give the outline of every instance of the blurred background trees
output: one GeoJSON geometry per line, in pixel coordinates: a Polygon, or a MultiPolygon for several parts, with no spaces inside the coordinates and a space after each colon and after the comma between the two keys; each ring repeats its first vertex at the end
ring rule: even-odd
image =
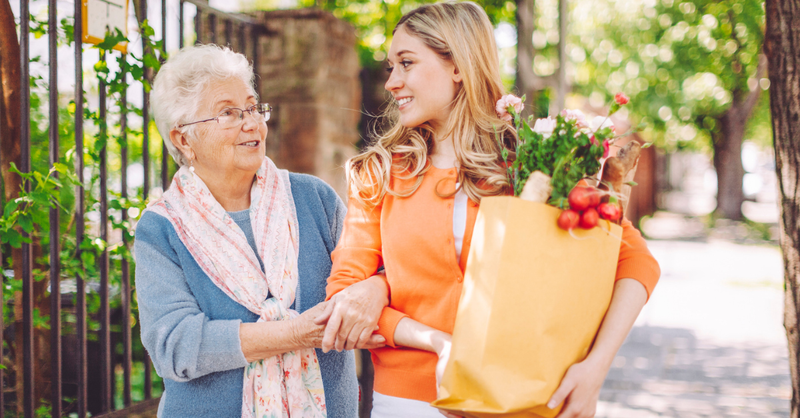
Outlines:
{"type": "MultiPolygon", "coordinates": [[[[621,90],[631,96],[632,118],[647,123],[649,136],[663,147],[674,149],[689,147],[698,148],[710,143],[717,176],[717,212],[720,217],[738,220],[742,218],[741,207],[744,200],[743,187],[742,144],[749,119],[758,103],[761,91],[769,86],[766,76],[766,61],[761,55],[764,26],[763,2],[755,0],[719,1],[678,0],[610,1],[600,0],[583,4],[575,9],[575,23],[570,34],[574,45],[570,56],[576,57],[575,90],[588,97],[599,94],[606,98],[621,90]]],[[[768,124],[766,120],[760,119],[755,123],[768,124]]]]}
{"type": "MultiPolygon", "coordinates": [[[[498,45],[508,87],[527,97],[531,114],[542,116],[558,110],[560,70],[564,69],[567,104],[597,111],[617,92],[623,91],[633,98],[628,118],[632,127],[644,122],[643,139],[653,141],[665,152],[690,150],[711,154],[716,176],[717,197],[715,217],[742,220],[742,204],[746,199],[743,189],[742,143],[747,137],[765,147],[771,144],[768,109],[768,81],[766,63],[761,53],[764,34],[764,3],[760,0],[737,0],[715,1],[692,0],[575,0],[560,4],[565,0],[479,0],[497,29],[498,45]],[[568,11],[567,26],[560,28],[559,11],[561,7],[568,11]]],[[[365,115],[361,129],[363,138],[369,137],[375,118],[385,101],[383,64],[391,39],[391,32],[402,14],[430,1],[342,0],[241,0],[243,10],[317,6],[355,25],[357,30],[365,115]]]]}

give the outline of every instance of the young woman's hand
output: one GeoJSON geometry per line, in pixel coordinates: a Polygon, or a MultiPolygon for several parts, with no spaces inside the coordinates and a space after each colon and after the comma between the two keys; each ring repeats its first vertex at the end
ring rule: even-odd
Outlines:
{"type": "Polygon", "coordinates": [[[556,418],[590,418],[595,416],[596,408],[601,388],[610,367],[588,358],[582,362],[575,364],[568,369],[559,387],[553,395],[547,406],[551,409],[566,401],[562,410],[556,418]]]}
{"type": "Polygon", "coordinates": [[[452,336],[444,332],[437,332],[433,340],[434,349],[439,358],[436,368],[436,377],[437,389],[441,381],[450,355],[452,344],[452,336]]]}
{"type": "Polygon", "coordinates": [[[596,406],[601,388],[613,360],[628,334],[647,299],[647,291],[641,283],[633,279],[626,278],[617,280],[609,308],[599,330],[591,351],[585,360],[570,367],[562,380],[561,384],[548,403],[548,407],[553,408],[565,401],[564,408],[556,418],[575,418],[594,417],[596,406]]]}
{"type": "Polygon", "coordinates": [[[377,323],[383,309],[388,303],[388,288],[383,275],[376,275],[350,286],[333,296],[329,302],[334,305],[329,316],[319,317],[315,323],[322,324],[327,321],[321,347],[325,353],[335,348],[338,352],[342,350],[378,348],[373,344],[373,332],[377,330],[377,323]]]}

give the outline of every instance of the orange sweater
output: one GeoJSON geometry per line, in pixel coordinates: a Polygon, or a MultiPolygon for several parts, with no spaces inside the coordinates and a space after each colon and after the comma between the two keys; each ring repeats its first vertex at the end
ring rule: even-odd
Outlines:
{"type": "MultiPolygon", "coordinates": [[[[440,198],[434,191],[438,182],[441,195],[455,191],[456,169],[444,170],[431,166],[417,191],[407,199],[387,195],[380,206],[370,210],[350,199],[341,239],[332,255],[333,265],[327,288],[328,298],[350,285],[370,277],[383,264],[390,291],[390,305],[384,309],[379,322],[379,333],[386,338],[388,347],[372,350],[375,373],[374,390],[381,394],[430,402],[436,398],[435,372],[437,357],[435,353],[395,346],[393,338],[397,323],[406,316],[439,330],[452,334],[478,205],[470,200],[467,209],[467,223],[460,260],[456,259],[453,237],[453,198],[440,198]]],[[[649,297],[660,275],[658,264],[649,252],[639,232],[627,220],[623,222],[623,240],[631,245],[621,245],[616,278],[635,278],[646,287],[649,297]]],[[[405,191],[414,181],[392,177],[392,190],[405,191]]]]}

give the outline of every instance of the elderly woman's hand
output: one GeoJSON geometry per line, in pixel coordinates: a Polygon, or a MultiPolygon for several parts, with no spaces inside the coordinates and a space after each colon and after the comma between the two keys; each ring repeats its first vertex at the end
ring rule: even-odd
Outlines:
{"type": "Polygon", "coordinates": [[[329,302],[334,304],[330,318],[320,317],[318,324],[327,319],[327,324],[322,342],[322,348],[325,353],[335,348],[337,351],[355,349],[369,349],[374,347],[370,346],[373,332],[377,330],[377,323],[383,309],[389,303],[388,296],[389,291],[384,275],[380,274],[352,285],[333,296],[329,302]]]}
{"type": "MultiPolygon", "coordinates": [[[[272,321],[240,324],[240,342],[242,351],[247,361],[251,362],[282,354],[286,352],[304,348],[322,348],[322,341],[325,330],[324,320],[320,324],[318,318],[324,319],[330,316],[333,309],[333,302],[322,302],[293,319],[288,321],[272,321]]],[[[381,335],[373,335],[365,343],[365,348],[378,348],[384,346],[385,340],[381,335]]]]}
{"type": "Polygon", "coordinates": [[[309,309],[291,321],[294,341],[300,346],[305,347],[313,347],[317,348],[321,347],[325,329],[325,324],[318,324],[316,320],[321,317],[329,316],[334,304],[330,302],[322,302],[317,305],[309,309]]]}
{"type": "MultiPolygon", "coordinates": [[[[317,348],[323,348],[323,339],[326,328],[325,321],[330,318],[334,310],[335,304],[331,301],[323,302],[305,312],[293,321],[297,322],[295,328],[299,340],[308,345],[317,348]]],[[[359,348],[370,349],[383,347],[385,344],[385,338],[380,335],[374,335],[370,334],[359,348]]]]}

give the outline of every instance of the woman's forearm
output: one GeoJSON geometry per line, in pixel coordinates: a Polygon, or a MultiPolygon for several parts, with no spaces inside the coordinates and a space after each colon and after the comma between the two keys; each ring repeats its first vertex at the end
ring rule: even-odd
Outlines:
{"type": "Polygon", "coordinates": [[[410,318],[405,317],[398,322],[394,335],[394,341],[396,345],[408,347],[438,353],[443,349],[450,340],[450,334],[435,329],[410,318]]]}
{"type": "Polygon", "coordinates": [[[306,347],[299,335],[294,329],[292,321],[267,321],[269,322],[247,323],[241,323],[239,331],[242,351],[247,361],[252,362],[306,347]]]}
{"type": "Polygon", "coordinates": [[[609,368],[615,356],[634,324],[636,319],[647,300],[647,293],[644,286],[639,282],[633,279],[621,279],[616,282],[615,287],[609,308],[598,332],[595,343],[587,359],[603,364],[609,368]]]}
{"type": "Polygon", "coordinates": [[[305,348],[320,348],[325,326],[314,323],[317,317],[329,315],[333,305],[323,302],[292,319],[284,321],[271,321],[252,323],[240,323],[239,335],[242,352],[247,361],[251,362],[267,358],[287,352],[305,348]]]}

